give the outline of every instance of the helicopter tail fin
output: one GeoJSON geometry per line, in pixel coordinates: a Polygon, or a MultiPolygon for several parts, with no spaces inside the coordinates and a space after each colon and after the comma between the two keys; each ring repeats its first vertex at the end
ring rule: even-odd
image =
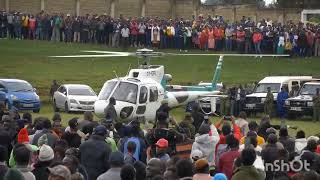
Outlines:
{"type": "Polygon", "coordinates": [[[218,81],[219,81],[221,76],[221,72],[223,61],[223,56],[220,56],[219,60],[217,64],[216,68],[212,82],[212,84],[211,85],[213,90],[216,90],[218,81]]]}

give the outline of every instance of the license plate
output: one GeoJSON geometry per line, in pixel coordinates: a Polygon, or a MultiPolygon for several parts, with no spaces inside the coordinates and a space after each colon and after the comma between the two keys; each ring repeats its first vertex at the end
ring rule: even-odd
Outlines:
{"type": "Polygon", "coordinates": [[[34,104],[23,104],[23,107],[29,108],[30,107],[34,107],[34,104]]]}
{"type": "Polygon", "coordinates": [[[91,106],[84,106],[83,109],[86,110],[92,110],[94,108],[91,106]]]}
{"type": "Polygon", "coordinates": [[[246,108],[252,109],[256,107],[256,105],[254,104],[246,104],[246,108]]]}
{"type": "Polygon", "coordinates": [[[300,107],[290,107],[290,110],[295,111],[302,111],[302,108],[300,107]]]}

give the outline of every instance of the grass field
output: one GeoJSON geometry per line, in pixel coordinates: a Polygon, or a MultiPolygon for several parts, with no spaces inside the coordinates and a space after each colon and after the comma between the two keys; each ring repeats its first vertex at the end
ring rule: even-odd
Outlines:
{"type": "MultiPolygon", "coordinates": [[[[104,82],[107,80],[115,77],[114,70],[120,76],[124,76],[130,67],[136,67],[138,62],[137,58],[133,57],[97,58],[68,59],[64,58],[50,58],[47,56],[60,55],[64,55],[81,54],[80,50],[110,50],[119,51],[119,49],[111,49],[104,46],[87,44],[75,44],[55,43],[39,41],[28,41],[8,40],[0,39],[0,78],[18,78],[27,80],[36,88],[44,105],[40,113],[34,116],[44,115],[50,117],[52,116],[52,109],[48,102],[48,94],[51,82],[55,78],[60,84],[67,83],[81,83],[90,85],[98,93],[104,82]]],[[[264,58],[232,57],[225,57],[222,70],[221,81],[228,85],[234,85],[254,82],[259,80],[268,75],[311,75],[320,77],[320,59],[316,58],[302,59],[298,58],[294,59],[284,58],[264,58]]],[[[209,56],[166,56],[153,59],[152,63],[165,65],[165,71],[173,76],[172,84],[196,84],[202,81],[211,81],[218,58],[209,56]]],[[[294,125],[306,130],[308,135],[319,133],[320,124],[315,124],[311,122],[302,120],[289,121],[289,125],[294,125]]],[[[173,114],[179,119],[183,116],[183,109],[176,109],[173,114]]],[[[81,116],[81,114],[63,114],[64,120],[74,116],[81,116]]],[[[168,50],[171,52],[177,52],[174,50],[168,50]]],[[[198,50],[193,52],[199,53],[198,50]]]]}

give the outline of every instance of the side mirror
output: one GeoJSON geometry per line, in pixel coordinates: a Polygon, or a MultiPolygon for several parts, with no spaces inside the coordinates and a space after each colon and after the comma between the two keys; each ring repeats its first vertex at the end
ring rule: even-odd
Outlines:
{"type": "Polygon", "coordinates": [[[35,88],[33,88],[33,91],[36,92],[38,90],[35,88]]]}
{"type": "Polygon", "coordinates": [[[67,92],[63,92],[63,93],[66,97],[67,93],[67,92]]]}

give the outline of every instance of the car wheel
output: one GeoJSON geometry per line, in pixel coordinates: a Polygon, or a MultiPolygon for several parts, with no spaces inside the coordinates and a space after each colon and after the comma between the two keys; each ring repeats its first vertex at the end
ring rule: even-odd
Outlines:
{"type": "Polygon", "coordinates": [[[53,100],[53,106],[54,112],[59,112],[59,108],[58,108],[55,100],[53,100]]]}
{"type": "Polygon", "coordinates": [[[32,111],[35,113],[39,113],[40,111],[40,109],[37,109],[32,111]]]}
{"type": "Polygon", "coordinates": [[[69,103],[65,102],[65,112],[68,113],[69,113],[69,109],[68,104],[69,103]]]}

